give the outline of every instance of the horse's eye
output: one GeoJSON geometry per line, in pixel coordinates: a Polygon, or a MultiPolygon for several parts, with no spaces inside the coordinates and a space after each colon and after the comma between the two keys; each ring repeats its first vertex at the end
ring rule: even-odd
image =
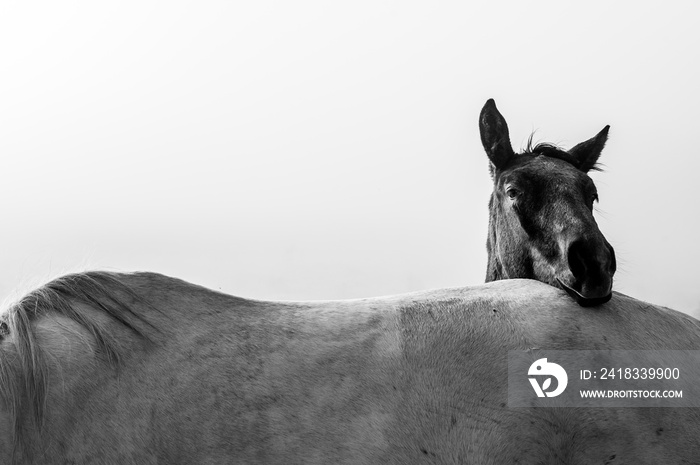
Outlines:
{"type": "Polygon", "coordinates": [[[510,186],[506,188],[506,193],[510,200],[514,200],[520,195],[520,191],[517,189],[510,186]]]}

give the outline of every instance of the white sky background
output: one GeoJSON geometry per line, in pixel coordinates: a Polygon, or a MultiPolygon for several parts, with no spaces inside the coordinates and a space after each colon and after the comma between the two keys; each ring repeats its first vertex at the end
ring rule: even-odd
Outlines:
{"type": "Polygon", "coordinates": [[[618,255],[617,291],[699,316],[700,213],[697,206],[699,158],[696,131],[700,125],[699,8],[695,2],[483,2],[312,2],[2,2],[0,8],[0,298],[15,297],[51,277],[81,269],[153,270],[245,297],[295,300],[352,298],[482,283],[486,266],[487,201],[492,187],[478,132],[478,111],[491,96],[509,123],[514,148],[520,148],[534,129],[538,141],[556,142],[568,148],[611,125],[610,140],[601,158],[606,172],[592,174],[602,198],[595,217],[618,255]]]}

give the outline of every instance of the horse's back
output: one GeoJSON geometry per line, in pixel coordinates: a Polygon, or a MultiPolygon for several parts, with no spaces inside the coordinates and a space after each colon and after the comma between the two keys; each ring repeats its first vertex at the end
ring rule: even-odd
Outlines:
{"type": "MultiPolygon", "coordinates": [[[[569,463],[617,463],[678,463],[700,455],[697,442],[699,418],[694,409],[514,408],[507,407],[507,354],[509,350],[546,349],[696,349],[700,344],[698,323],[689,317],[618,295],[599,309],[577,307],[562,291],[537,282],[524,280],[502,281],[469,288],[430,291],[384,298],[322,302],[269,302],[239,299],[158,275],[140,274],[121,277],[147,304],[133,304],[148,324],[139,328],[149,341],[134,335],[130,328],[103,321],[124,349],[118,371],[100,363],[79,363],[80,344],[52,376],[45,426],[51,437],[49,449],[62,451],[62,458],[79,462],[129,463],[569,463]]],[[[65,338],[75,338],[75,329],[67,327],[65,338]]],[[[84,349],[85,360],[96,355],[84,349]]]]}
{"type": "MultiPolygon", "coordinates": [[[[419,463],[506,463],[603,463],[611,459],[639,463],[693,458],[699,453],[695,440],[699,418],[694,409],[572,408],[507,408],[507,350],[542,349],[696,349],[700,344],[698,322],[686,316],[618,295],[605,307],[590,309],[578,307],[564,293],[540,283],[516,280],[468,288],[431,291],[401,296],[348,301],[295,303],[231,300],[225,311],[201,322],[201,334],[182,341],[172,350],[197,350],[181,396],[195,393],[198,412],[227,411],[210,431],[233,455],[251,463],[419,463]],[[198,388],[202,379],[210,379],[205,389],[198,388]]],[[[179,362],[173,359],[173,370],[187,362],[189,356],[179,362]]]]}

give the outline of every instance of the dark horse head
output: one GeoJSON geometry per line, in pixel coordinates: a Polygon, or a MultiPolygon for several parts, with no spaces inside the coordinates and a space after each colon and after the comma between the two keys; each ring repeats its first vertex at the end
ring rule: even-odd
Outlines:
{"type": "Polygon", "coordinates": [[[607,139],[608,125],[598,135],[566,151],[549,144],[530,145],[522,154],[515,154],[511,146],[507,124],[492,100],[488,100],[482,110],[480,117],[481,140],[489,158],[494,187],[489,204],[490,211],[489,230],[487,242],[488,262],[486,281],[514,278],[532,278],[563,289],[582,306],[599,305],[611,299],[613,277],[616,267],[614,250],[601,233],[592,213],[594,202],[598,200],[597,190],[587,172],[594,168],[607,139]]]}

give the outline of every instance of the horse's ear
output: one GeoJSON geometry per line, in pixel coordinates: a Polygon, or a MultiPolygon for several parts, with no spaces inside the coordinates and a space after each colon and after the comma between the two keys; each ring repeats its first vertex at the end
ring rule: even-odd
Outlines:
{"type": "Polygon", "coordinates": [[[495,170],[499,170],[504,169],[514,155],[510,141],[508,128],[505,120],[498,110],[493,99],[489,99],[485,104],[480,114],[479,123],[481,139],[484,148],[491,162],[490,169],[492,176],[495,170]]]}
{"type": "Polygon", "coordinates": [[[603,149],[608,137],[608,133],[610,126],[608,125],[594,137],[573,147],[569,152],[579,163],[578,168],[586,173],[594,167],[603,149]]]}

